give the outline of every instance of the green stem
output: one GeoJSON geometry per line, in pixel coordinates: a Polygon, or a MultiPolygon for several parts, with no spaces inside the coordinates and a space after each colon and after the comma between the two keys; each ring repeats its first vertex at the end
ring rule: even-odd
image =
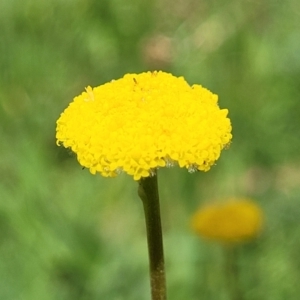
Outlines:
{"type": "Polygon", "coordinates": [[[243,295],[239,285],[239,271],[237,263],[237,249],[233,246],[226,246],[224,247],[225,253],[225,262],[226,274],[225,274],[227,281],[228,287],[230,294],[231,299],[234,300],[243,300],[243,295]]]}
{"type": "Polygon", "coordinates": [[[152,300],[166,300],[166,290],[165,269],[164,264],[163,243],[161,223],[159,199],[157,179],[156,173],[155,175],[150,177],[142,178],[139,182],[138,194],[142,201],[144,209],[146,225],[148,246],[149,260],[150,273],[151,289],[152,300]]]}

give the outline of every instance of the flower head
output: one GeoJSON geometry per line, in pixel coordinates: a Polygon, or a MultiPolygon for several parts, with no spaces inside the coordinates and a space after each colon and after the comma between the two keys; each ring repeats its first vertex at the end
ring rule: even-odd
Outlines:
{"type": "Polygon", "coordinates": [[[192,227],[195,232],[202,237],[215,240],[229,244],[236,243],[255,238],[261,230],[262,226],[263,214],[259,206],[254,202],[248,199],[230,199],[223,203],[217,203],[205,206],[199,209],[192,218],[192,227]]]}
{"type": "Polygon", "coordinates": [[[89,169],[92,174],[98,172],[105,176],[116,176],[121,170],[131,175],[135,180],[150,176],[156,168],[171,165],[175,163],[192,171],[199,170],[207,172],[219,157],[222,149],[231,142],[231,121],[227,118],[228,110],[219,108],[217,102],[218,98],[208,90],[199,85],[190,86],[182,77],[176,77],[167,73],[154,71],[137,74],[127,74],[122,78],[94,88],[89,87],[70,104],[61,115],[57,122],[56,134],[57,144],[69,148],[75,153],[80,164],[89,169]]]}

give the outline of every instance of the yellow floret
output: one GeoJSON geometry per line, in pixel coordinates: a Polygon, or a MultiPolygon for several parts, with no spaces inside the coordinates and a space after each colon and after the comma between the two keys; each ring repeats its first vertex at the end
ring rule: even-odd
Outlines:
{"type": "Polygon", "coordinates": [[[191,170],[199,170],[208,171],[219,157],[223,148],[231,142],[231,122],[227,117],[228,109],[219,109],[217,102],[217,96],[199,85],[190,86],[183,78],[159,71],[136,74],[127,74],[122,78],[94,88],[89,87],[70,104],[61,115],[57,122],[56,136],[57,142],[76,153],[79,163],[90,170],[94,174],[98,172],[105,176],[115,176],[121,171],[128,173],[136,180],[150,175],[155,168],[162,167],[177,162],[180,167],[185,167],[191,170]]]}

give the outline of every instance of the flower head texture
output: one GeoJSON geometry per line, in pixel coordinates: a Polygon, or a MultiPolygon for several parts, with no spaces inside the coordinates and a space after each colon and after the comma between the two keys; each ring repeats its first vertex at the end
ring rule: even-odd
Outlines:
{"type": "Polygon", "coordinates": [[[261,230],[263,221],[263,214],[259,206],[254,202],[248,199],[230,199],[223,203],[217,203],[205,206],[197,211],[192,218],[192,228],[199,236],[228,244],[237,243],[253,239],[258,235],[261,230]]]}
{"type": "Polygon", "coordinates": [[[156,71],[137,74],[127,74],[122,78],[93,88],[89,87],[80,95],[75,98],[60,116],[57,122],[56,134],[57,144],[71,149],[77,156],[79,163],[93,174],[98,172],[104,176],[115,176],[122,171],[133,176],[134,180],[150,176],[156,168],[170,166],[176,163],[192,172],[197,170],[208,171],[219,157],[222,149],[230,143],[232,137],[231,132],[231,123],[227,115],[229,110],[218,108],[218,97],[206,89],[199,85],[190,86],[182,77],[176,77],[168,73],[156,71]]]}

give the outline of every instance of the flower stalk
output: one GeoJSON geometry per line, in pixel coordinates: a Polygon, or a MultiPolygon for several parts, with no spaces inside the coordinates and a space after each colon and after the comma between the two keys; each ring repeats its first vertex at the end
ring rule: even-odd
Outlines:
{"type": "Polygon", "coordinates": [[[164,262],[163,243],[160,210],[157,177],[156,173],[154,176],[146,177],[139,180],[138,194],[141,199],[143,203],[146,225],[149,258],[150,278],[152,300],[166,300],[166,288],[165,271],[164,262]]]}
{"type": "Polygon", "coordinates": [[[224,247],[225,257],[225,277],[227,281],[227,285],[231,300],[244,300],[242,292],[240,288],[239,277],[239,271],[237,263],[237,251],[236,247],[228,245],[224,247]]]}

